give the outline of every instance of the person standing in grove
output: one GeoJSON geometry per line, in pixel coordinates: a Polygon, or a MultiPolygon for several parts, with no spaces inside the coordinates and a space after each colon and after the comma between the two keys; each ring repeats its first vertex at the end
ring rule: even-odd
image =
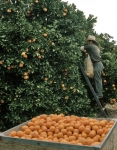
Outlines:
{"type": "Polygon", "coordinates": [[[102,98],[103,98],[103,92],[102,94],[103,89],[102,78],[103,64],[101,60],[100,50],[97,45],[97,43],[95,37],[96,36],[90,35],[89,35],[87,39],[87,45],[83,46],[80,47],[80,50],[86,52],[84,53],[88,53],[90,56],[93,64],[94,70],[94,80],[95,90],[96,94],[99,99],[102,98]]]}

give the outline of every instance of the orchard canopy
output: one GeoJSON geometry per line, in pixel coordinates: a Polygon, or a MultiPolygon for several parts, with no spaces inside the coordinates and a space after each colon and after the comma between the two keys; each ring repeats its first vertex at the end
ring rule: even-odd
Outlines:
{"type": "Polygon", "coordinates": [[[79,48],[86,43],[86,39],[89,34],[95,35],[99,45],[102,54],[102,58],[104,65],[103,79],[104,89],[104,95],[107,102],[111,99],[116,99],[117,97],[116,91],[117,77],[117,63],[116,59],[117,55],[117,47],[111,36],[107,33],[98,35],[93,28],[96,23],[97,19],[93,14],[86,18],[83,12],[77,8],[74,4],[69,4],[60,0],[1,0],[0,5],[0,129],[5,129],[9,127],[20,123],[30,119],[32,117],[44,113],[48,114],[53,113],[75,114],[81,116],[96,116],[95,108],[91,106],[91,94],[83,77],[78,67],[78,61],[83,62],[83,56],[79,48]]]}

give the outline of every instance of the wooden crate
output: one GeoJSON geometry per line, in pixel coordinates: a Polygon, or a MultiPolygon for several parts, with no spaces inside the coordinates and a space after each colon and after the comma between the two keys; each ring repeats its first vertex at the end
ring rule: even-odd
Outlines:
{"type": "Polygon", "coordinates": [[[100,145],[96,146],[83,146],[72,144],[68,144],[53,142],[43,141],[37,140],[23,139],[17,138],[13,138],[8,136],[11,131],[13,130],[17,131],[20,130],[23,125],[27,124],[27,122],[24,123],[11,129],[6,131],[1,134],[0,135],[0,150],[32,150],[117,150],[117,120],[115,119],[107,119],[106,117],[106,120],[114,120],[115,122],[115,123],[112,128],[106,136],[102,143],[100,145]]]}

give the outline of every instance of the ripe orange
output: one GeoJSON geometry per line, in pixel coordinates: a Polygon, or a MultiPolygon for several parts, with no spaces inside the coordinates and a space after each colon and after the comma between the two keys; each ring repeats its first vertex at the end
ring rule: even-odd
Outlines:
{"type": "Polygon", "coordinates": [[[29,79],[29,76],[24,76],[24,79],[29,79]]]}
{"type": "Polygon", "coordinates": [[[23,132],[27,135],[29,135],[32,131],[28,128],[23,132]]]}
{"type": "Polygon", "coordinates": [[[38,131],[40,128],[40,126],[39,125],[35,125],[34,127],[35,128],[33,129],[38,131]]]}
{"type": "Polygon", "coordinates": [[[44,125],[44,121],[40,120],[39,119],[38,124],[40,127],[44,125]]]}
{"type": "Polygon", "coordinates": [[[51,127],[51,122],[48,122],[48,120],[45,124],[46,127],[49,128],[51,127]]]}
{"type": "Polygon", "coordinates": [[[26,124],[29,126],[27,127],[32,126],[35,124],[31,121],[30,121],[26,124]]]}
{"type": "Polygon", "coordinates": [[[22,52],[21,54],[23,57],[26,53],[27,52],[22,52]]]}
{"type": "Polygon", "coordinates": [[[98,142],[98,137],[96,136],[94,137],[93,138],[94,142],[98,142]]]}
{"type": "Polygon", "coordinates": [[[29,128],[27,127],[29,126],[25,125],[23,127],[22,125],[22,129],[21,127],[22,131],[24,131],[29,128]]]}
{"type": "Polygon", "coordinates": [[[76,137],[72,135],[72,136],[67,137],[69,138],[69,141],[75,141],[76,139],[76,137]]]}
{"type": "Polygon", "coordinates": [[[11,9],[7,9],[7,12],[10,13],[11,13],[11,9]]]}
{"type": "Polygon", "coordinates": [[[70,126],[66,128],[68,130],[66,131],[70,131],[73,132],[74,130],[75,129],[71,126],[70,126]]]}
{"type": "Polygon", "coordinates": [[[96,125],[93,125],[95,126],[92,126],[92,130],[98,131],[97,130],[100,128],[96,125]]]}
{"type": "Polygon", "coordinates": [[[23,67],[24,65],[25,64],[21,63],[20,62],[19,67],[23,67]]]}
{"type": "Polygon", "coordinates": [[[62,131],[63,135],[66,135],[67,134],[67,130],[65,129],[61,129],[61,133],[62,131]]]}
{"type": "Polygon", "coordinates": [[[79,129],[79,132],[83,132],[85,130],[85,126],[84,125],[80,125],[78,129],[79,129]]]}
{"type": "Polygon", "coordinates": [[[86,142],[86,144],[90,146],[93,142],[94,144],[94,140],[92,139],[87,139],[86,142]]]}
{"type": "Polygon", "coordinates": [[[33,126],[29,126],[29,129],[32,131],[36,130],[35,129],[35,127],[33,126]]]}
{"type": "Polygon", "coordinates": [[[72,134],[72,132],[71,131],[67,131],[67,136],[71,136],[72,134]]]}
{"type": "Polygon", "coordinates": [[[98,129],[97,132],[97,134],[101,136],[103,133],[103,129],[98,129]]]}
{"type": "Polygon", "coordinates": [[[22,131],[17,131],[17,136],[21,138],[23,135],[24,137],[24,132],[22,131]]]}
{"type": "Polygon", "coordinates": [[[32,132],[29,134],[33,137],[31,138],[39,138],[39,136],[38,132],[32,131],[34,132],[32,132]]]}
{"type": "Polygon", "coordinates": [[[61,132],[62,129],[64,129],[64,125],[62,124],[61,123],[58,127],[58,128],[61,132]]]}
{"type": "Polygon", "coordinates": [[[110,120],[109,123],[109,125],[114,125],[115,122],[112,120],[110,120]]]}
{"type": "Polygon", "coordinates": [[[89,120],[84,120],[83,123],[83,125],[86,125],[84,126],[89,125],[89,120]]]}
{"type": "Polygon", "coordinates": [[[77,140],[80,140],[78,141],[84,145],[86,145],[87,140],[84,138],[81,137],[77,140]]]}
{"type": "Polygon", "coordinates": [[[57,136],[58,138],[62,138],[63,137],[63,133],[61,132],[59,132],[57,136]]]}
{"type": "Polygon", "coordinates": [[[41,59],[43,57],[40,55],[38,55],[38,58],[41,59]]]}
{"type": "Polygon", "coordinates": [[[29,38],[28,43],[31,43],[33,41],[30,39],[29,38]]]}
{"type": "Polygon", "coordinates": [[[47,8],[43,8],[44,12],[47,12],[47,8]]]}
{"type": "Polygon", "coordinates": [[[50,132],[54,132],[55,131],[55,127],[53,126],[52,125],[49,129],[50,132]]]}
{"type": "Polygon", "coordinates": [[[91,130],[90,128],[86,127],[84,131],[86,134],[89,134],[91,130]]]}
{"type": "Polygon", "coordinates": [[[17,133],[16,131],[10,131],[12,132],[8,135],[14,137],[15,135],[16,137],[17,133]]]}
{"type": "Polygon", "coordinates": [[[44,33],[43,36],[46,37],[47,37],[47,33],[44,33]]]}
{"type": "Polygon", "coordinates": [[[95,130],[91,130],[89,134],[89,138],[90,137],[92,138],[96,136],[96,131],[95,130]]]}
{"type": "Polygon", "coordinates": [[[63,14],[63,16],[66,16],[67,15],[64,11],[63,14]]]}
{"type": "Polygon", "coordinates": [[[102,120],[102,121],[99,122],[100,126],[103,127],[107,124],[104,123],[106,122],[102,120]]]}
{"type": "Polygon", "coordinates": [[[41,119],[45,119],[46,120],[47,119],[47,115],[46,114],[42,114],[40,117],[41,119]]]}

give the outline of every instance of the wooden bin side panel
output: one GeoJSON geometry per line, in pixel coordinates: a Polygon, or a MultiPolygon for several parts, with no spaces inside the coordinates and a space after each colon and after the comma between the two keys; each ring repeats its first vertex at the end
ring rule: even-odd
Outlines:
{"type": "Polygon", "coordinates": [[[117,121],[116,124],[112,131],[111,133],[110,131],[110,133],[107,140],[105,141],[101,149],[102,150],[117,150],[117,121]]]}
{"type": "Polygon", "coordinates": [[[51,146],[44,145],[46,146],[42,145],[44,146],[36,145],[32,145],[23,143],[19,143],[10,141],[0,141],[0,150],[101,150],[99,149],[101,148],[97,147],[98,148],[94,147],[78,146],[74,145],[76,146],[72,145],[68,145],[64,146],[64,149],[61,144],[59,146],[55,147],[54,148],[55,144],[53,143],[49,145],[51,146]]]}

